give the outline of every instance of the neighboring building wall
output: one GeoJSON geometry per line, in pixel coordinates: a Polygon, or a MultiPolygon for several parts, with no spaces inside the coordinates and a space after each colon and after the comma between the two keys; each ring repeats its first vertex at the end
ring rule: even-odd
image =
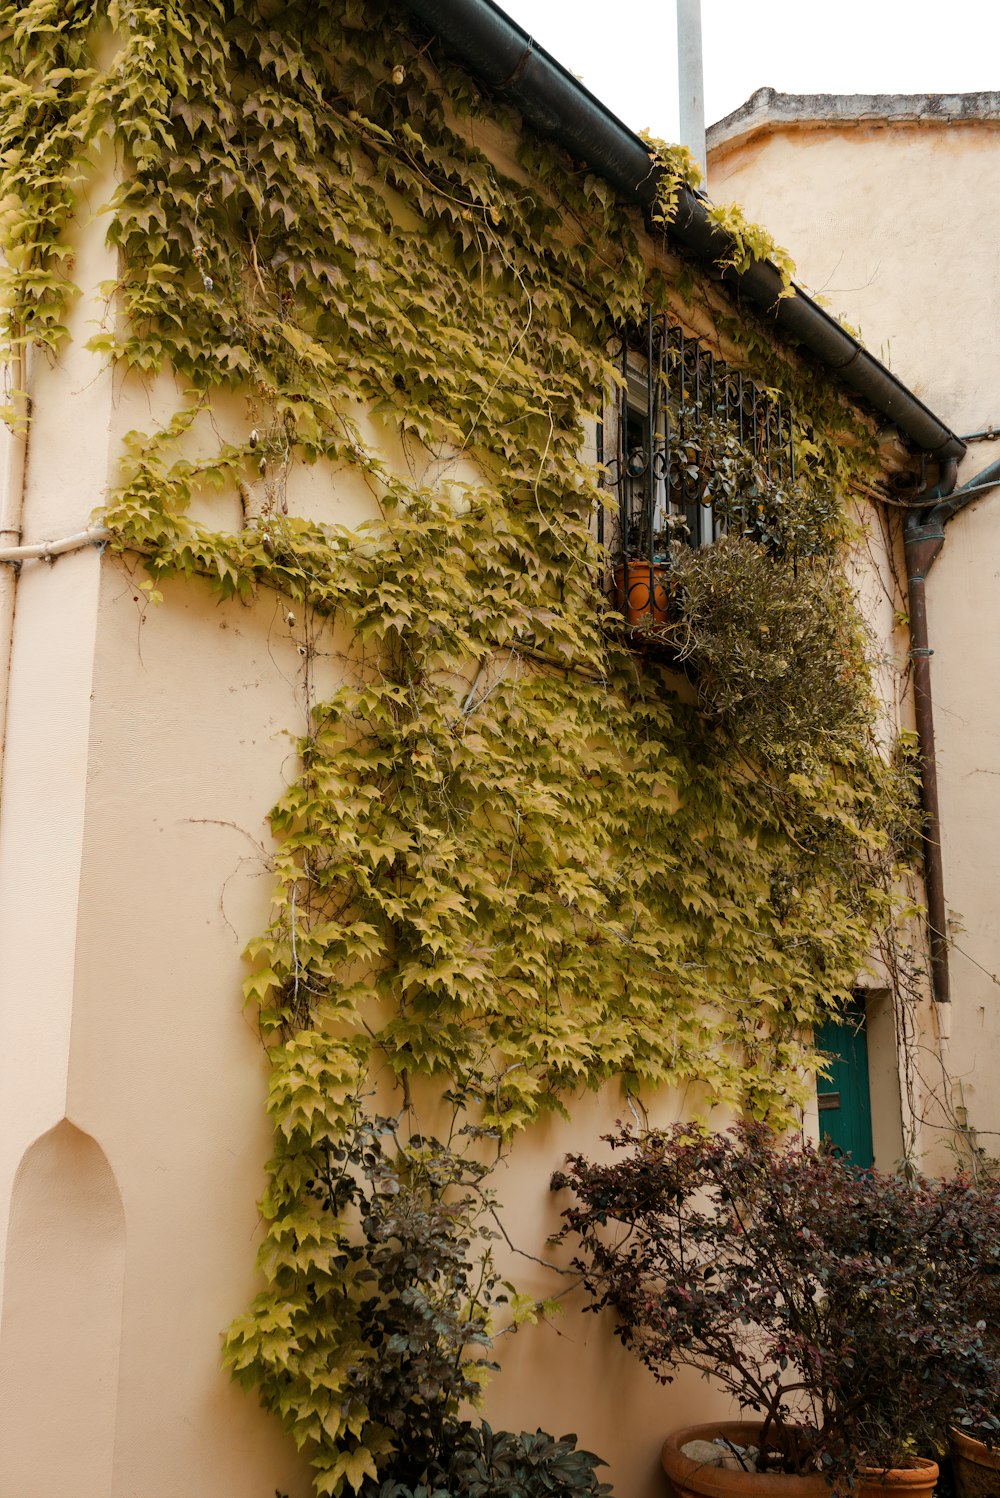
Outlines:
{"type": "MultiPolygon", "coordinates": [[[[792,249],[802,282],[828,299],[832,310],[860,328],[867,345],[961,435],[1000,423],[1000,346],[994,334],[1000,312],[1000,259],[984,213],[1000,180],[1000,94],[920,99],[858,96],[802,98],[763,91],[709,132],[711,191],[716,201],[736,200],[792,249]]],[[[965,1139],[953,1127],[967,1119],[987,1153],[1000,1156],[1000,1096],[994,1084],[1000,1060],[1000,1023],[995,974],[1000,972],[1000,929],[995,918],[994,892],[1000,879],[1000,712],[990,686],[997,676],[995,617],[1000,528],[1000,497],[991,494],[948,523],[946,544],[927,585],[946,891],[951,923],[952,1036],[941,1052],[932,1015],[924,1013],[917,1053],[926,1126],[919,1141],[926,1163],[944,1168],[965,1154],[965,1139]]],[[[995,446],[971,444],[958,479],[964,484],[997,455],[995,446]]]]}
{"type": "Polygon", "coordinates": [[[741,111],[710,129],[710,188],[715,201],[738,200],[751,218],[760,219],[779,242],[791,248],[801,282],[859,329],[868,347],[960,434],[981,429],[1000,418],[993,393],[1000,378],[1000,358],[990,313],[1000,294],[1000,271],[993,237],[983,220],[984,208],[1000,185],[1000,95],[985,95],[984,117],[914,119],[914,100],[871,100],[867,117],[857,120],[832,114],[817,121],[824,99],[802,101],[798,117],[765,123],[774,110],[764,105],[744,123],[741,111]],[[884,119],[874,117],[881,102],[884,119]]]}

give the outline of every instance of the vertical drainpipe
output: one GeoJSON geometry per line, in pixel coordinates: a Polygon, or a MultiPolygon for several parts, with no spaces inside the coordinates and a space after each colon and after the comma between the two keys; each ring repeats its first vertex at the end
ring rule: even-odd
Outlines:
{"type": "Polygon", "coordinates": [[[927,908],[932,994],[937,1005],[950,1004],[947,923],[941,845],[941,828],[933,717],[927,611],[925,589],[927,576],[944,543],[944,517],[936,512],[933,502],[946,498],[956,487],[958,459],[949,459],[943,466],[939,486],[916,497],[922,509],[907,516],[904,531],[912,669],[923,822],[924,877],[927,908]]]}
{"type": "MultiPolygon", "coordinates": [[[[6,458],[0,491],[0,547],[16,546],[21,540],[21,526],[25,492],[30,404],[27,389],[27,351],[22,343],[12,362],[10,401],[14,408],[15,416],[6,437],[6,458]]],[[[18,570],[18,563],[0,563],[0,799],[4,778],[7,714],[18,570]]]]}

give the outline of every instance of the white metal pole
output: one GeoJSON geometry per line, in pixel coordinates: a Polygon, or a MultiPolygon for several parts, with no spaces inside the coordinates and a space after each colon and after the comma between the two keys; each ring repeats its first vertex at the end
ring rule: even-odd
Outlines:
{"type": "Polygon", "coordinates": [[[687,147],[698,164],[707,183],[701,13],[700,0],[677,0],[677,13],[680,143],[687,147]]]}

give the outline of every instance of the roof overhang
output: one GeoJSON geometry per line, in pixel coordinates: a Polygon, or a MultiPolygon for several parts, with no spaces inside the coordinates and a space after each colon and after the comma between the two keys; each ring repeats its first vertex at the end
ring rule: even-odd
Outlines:
{"type": "MultiPolygon", "coordinates": [[[[411,12],[486,89],[512,101],[530,126],[555,141],[611,184],[624,204],[648,211],[655,203],[657,181],[647,145],[492,0],[403,0],[411,12]]],[[[797,285],[785,297],[778,267],[766,260],[755,260],[739,272],[730,265],[719,279],[737,303],[751,308],[783,340],[798,346],[827,370],[850,398],[864,403],[892,423],[913,447],[939,461],[963,456],[966,445],[894,375],[797,285]]],[[[668,235],[672,245],[719,276],[719,268],[733,258],[734,241],[709,215],[706,196],[683,187],[668,235]]]]}

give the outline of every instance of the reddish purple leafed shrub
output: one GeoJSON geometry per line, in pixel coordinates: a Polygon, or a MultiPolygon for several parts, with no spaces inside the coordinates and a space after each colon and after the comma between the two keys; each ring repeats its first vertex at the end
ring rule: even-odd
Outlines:
{"type": "Polygon", "coordinates": [[[1000,1392],[1000,1356],[993,1333],[1000,1283],[1000,1192],[995,1185],[977,1189],[962,1180],[936,1181],[860,1170],[813,1146],[780,1146],[764,1127],[748,1125],[722,1135],[678,1125],[670,1130],[608,1136],[619,1158],[601,1165],[573,1155],[551,1185],[576,1193],[558,1237],[578,1244],[575,1265],[582,1273],[592,1309],[613,1308],[620,1340],[665,1384],[682,1365],[710,1375],[766,1426],[762,1465],[797,1474],[822,1469],[838,1486],[850,1482],[862,1466],[898,1466],[911,1454],[934,1455],[955,1418],[979,1425],[991,1415],[1000,1392]]]}

